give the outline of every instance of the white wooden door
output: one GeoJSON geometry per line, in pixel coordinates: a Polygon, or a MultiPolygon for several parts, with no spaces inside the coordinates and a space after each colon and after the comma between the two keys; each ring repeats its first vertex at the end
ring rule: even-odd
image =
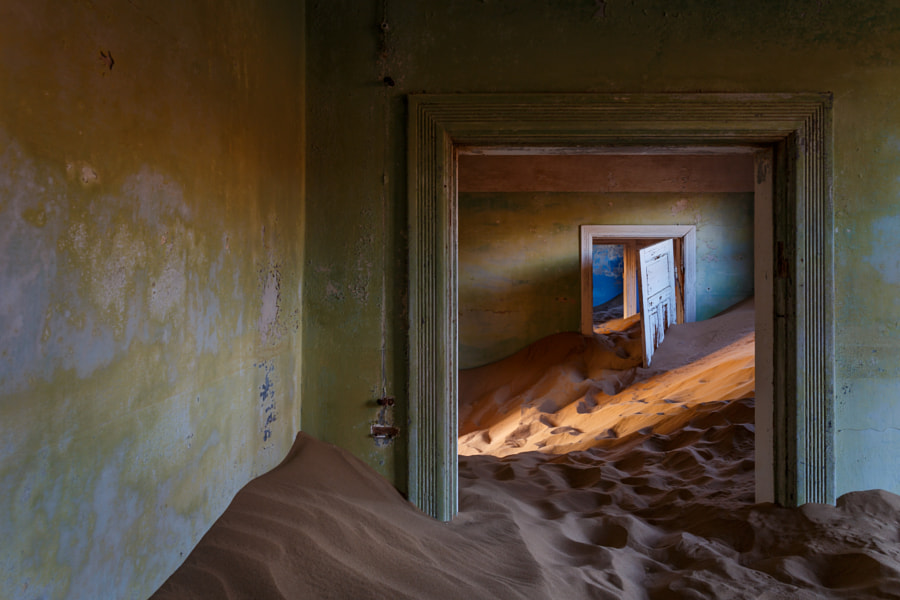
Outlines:
{"type": "Polygon", "coordinates": [[[668,327],[676,322],[677,314],[674,249],[673,240],[669,239],[639,250],[639,262],[641,293],[642,327],[645,368],[650,366],[653,353],[663,340],[668,327]]]}

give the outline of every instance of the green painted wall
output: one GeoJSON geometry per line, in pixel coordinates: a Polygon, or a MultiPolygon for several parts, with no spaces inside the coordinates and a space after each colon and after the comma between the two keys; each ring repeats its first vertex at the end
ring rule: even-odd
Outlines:
{"type": "Polygon", "coordinates": [[[665,193],[467,193],[459,195],[459,368],[470,368],[499,360],[548,335],[559,332],[580,330],[580,225],[695,225],[697,229],[697,321],[708,318],[753,294],[753,195],[718,193],[687,194],[665,193]]]}
{"type": "Polygon", "coordinates": [[[897,260],[900,218],[900,5],[859,0],[727,2],[708,0],[581,0],[563,3],[534,0],[329,1],[307,3],[308,80],[308,223],[304,293],[303,424],[311,433],[350,449],[405,487],[405,445],[376,448],[366,435],[375,411],[370,399],[380,391],[382,346],[386,347],[387,388],[398,398],[399,423],[405,423],[407,225],[405,96],[410,93],[501,92],[834,92],[836,298],[837,492],[878,486],[900,492],[900,470],[894,468],[900,448],[900,308],[900,264],[897,260]]]}
{"type": "Polygon", "coordinates": [[[295,2],[203,1],[186,3],[109,0],[64,3],[36,0],[0,5],[0,598],[146,598],[177,566],[242,485],[280,462],[299,427],[301,302],[304,228],[305,7],[295,2]]]}

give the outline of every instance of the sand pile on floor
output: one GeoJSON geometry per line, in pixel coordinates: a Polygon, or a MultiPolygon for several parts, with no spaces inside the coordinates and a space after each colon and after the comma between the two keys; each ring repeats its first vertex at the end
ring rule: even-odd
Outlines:
{"type": "Polygon", "coordinates": [[[592,311],[593,323],[603,323],[614,319],[618,319],[622,318],[624,313],[623,298],[623,294],[619,294],[603,303],[593,306],[592,311]]]}
{"type": "Polygon", "coordinates": [[[608,323],[591,338],[573,332],[552,335],[503,360],[481,367],[460,372],[459,381],[460,455],[488,454],[502,456],[528,451],[562,453],[613,444],[618,439],[643,430],[668,434],[709,408],[709,403],[753,397],[754,390],[754,307],[751,299],[712,319],[671,327],[648,369],[639,368],[642,363],[639,315],[608,323]]]}
{"type": "MultiPolygon", "coordinates": [[[[694,328],[709,334],[707,348],[694,348],[703,358],[662,373],[634,368],[631,333],[621,332],[614,341],[557,335],[502,363],[505,375],[486,367],[460,387],[480,396],[466,404],[464,446],[471,455],[460,458],[460,513],[450,524],[436,522],[414,509],[383,479],[348,453],[301,434],[282,465],[247,485],[187,559],[153,598],[500,599],[658,599],[717,598],[755,599],[900,598],[900,497],[880,490],[843,495],[836,507],[815,504],[789,510],[769,504],[753,504],[752,340],[739,330],[730,337],[710,333],[708,324],[694,328]]],[[[692,354],[687,345],[659,361],[682,362],[692,354]]]]}
{"type": "Polygon", "coordinates": [[[450,525],[430,519],[412,506],[385,480],[349,453],[300,433],[288,457],[277,468],[245,486],[183,564],[152,598],[264,599],[367,598],[415,599],[476,597],[489,598],[533,598],[550,597],[538,563],[524,543],[513,522],[462,517],[450,525]]]}
{"type": "Polygon", "coordinates": [[[715,599],[856,599],[900,597],[900,497],[880,490],[841,496],[837,507],[809,504],[797,509],[785,509],[769,504],[753,504],[752,400],[712,403],[681,428],[667,435],[635,433],[614,445],[561,455],[528,452],[506,457],[472,456],[461,459],[462,514],[483,521],[513,522],[533,556],[537,557],[554,598],[715,599]]]}

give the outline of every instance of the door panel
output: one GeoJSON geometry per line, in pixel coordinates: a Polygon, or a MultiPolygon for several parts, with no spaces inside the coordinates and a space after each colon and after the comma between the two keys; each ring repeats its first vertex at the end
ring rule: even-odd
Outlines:
{"type": "Polygon", "coordinates": [[[677,303],[675,279],[675,262],[673,241],[669,239],[640,250],[639,255],[642,313],[641,319],[644,355],[644,367],[650,367],[655,349],[663,342],[667,328],[677,321],[677,303]]]}

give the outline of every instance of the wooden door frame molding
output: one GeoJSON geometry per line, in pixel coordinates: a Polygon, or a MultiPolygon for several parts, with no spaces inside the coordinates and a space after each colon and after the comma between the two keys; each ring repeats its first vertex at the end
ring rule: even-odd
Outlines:
{"type": "Polygon", "coordinates": [[[437,519],[448,520],[457,512],[457,216],[456,157],[460,147],[590,151],[594,149],[701,146],[756,146],[774,148],[773,249],[774,356],[768,358],[774,366],[774,480],[776,501],[785,506],[834,501],[833,389],[834,385],[832,135],[831,94],[805,93],[799,94],[497,94],[413,95],[409,97],[408,189],[409,197],[409,496],[416,505],[437,519]]]}

